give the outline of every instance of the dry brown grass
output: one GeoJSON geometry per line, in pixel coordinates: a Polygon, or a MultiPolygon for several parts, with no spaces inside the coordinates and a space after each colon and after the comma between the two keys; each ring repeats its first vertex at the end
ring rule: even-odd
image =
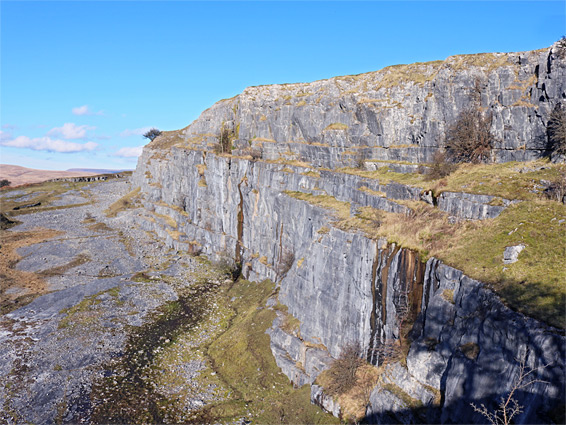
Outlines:
{"type": "Polygon", "coordinates": [[[172,230],[165,228],[166,232],[168,233],[171,238],[177,241],[179,240],[181,236],[184,236],[184,233],[177,230],[172,230]]]}
{"type": "Polygon", "coordinates": [[[154,215],[164,221],[166,225],[175,229],[176,227],[177,229],[177,223],[173,218],[169,216],[156,213],[153,213],[154,215]]]}
{"type": "MultiPolygon", "coordinates": [[[[350,421],[357,424],[365,415],[365,410],[371,391],[377,384],[380,376],[383,371],[383,367],[378,368],[367,363],[358,367],[356,371],[355,384],[348,391],[334,396],[342,408],[343,419],[350,421]]],[[[332,386],[332,377],[328,370],[322,373],[317,379],[317,383],[326,389],[332,386]]]]}
{"type": "Polygon", "coordinates": [[[139,199],[140,193],[140,186],[127,194],[109,206],[105,213],[107,217],[114,217],[120,212],[129,208],[134,208],[137,204],[139,199]]]}
{"type": "Polygon", "coordinates": [[[59,276],[63,274],[70,269],[86,263],[90,261],[90,258],[87,254],[81,253],[69,262],[60,266],[53,267],[39,272],[36,274],[41,277],[46,277],[59,276]]]}
{"type": "Polygon", "coordinates": [[[349,128],[348,125],[341,123],[332,123],[325,128],[324,131],[331,130],[346,130],[349,128]]]}
{"type": "Polygon", "coordinates": [[[446,213],[424,203],[413,203],[409,205],[414,211],[408,215],[387,213],[367,207],[361,208],[358,216],[340,220],[334,224],[345,231],[360,230],[370,237],[376,239],[382,237],[403,247],[415,250],[423,260],[433,256],[462,271],[468,276],[486,283],[499,294],[508,306],[559,328],[566,327],[565,310],[566,292],[565,288],[566,272],[561,265],[566,257],[566,207],[558,202],[545,200],[518,203],[507,207],[498,218],[478,221],[451,221],[446,213]],[[520,243],[527,245],[518,262],[508,265],[502,263],[504,248],[520,243]]]}
{"type": "Polygon", "coordinates": [[[25,232],[0,231],[0,237],[1,241],[0,248],[0,312],[3,314],[20,307],[31,301],[36,296],[45,292],[46,288],[46,283],[40,275],[35,273],[17,270],[13,267],[21,260],[21,256],[17,254],[17,249],[27,246],[43,242],[63,233],[49,229],[36,229],[25,232]],[[10,294],[6,292],[12,288],[21,288],[24,293],[10,294]]]}
{"type": "Polygon", "coordinates": [[[371,195],[382,197],[386,197],[386,193],[385,193],[381,191],[375,191],[365,186],[363,186],[358,189],[358,190],[362,191],[371,195]]]}
{"type": "Polygon", "coordinates": [[[340,201],[329,195],[316,195],[295,191],[285,191],[284,193],[294,198],[306,201],[313,205],[328,209],[334,212],[335,217],[343,220],[350,217],[350,203],[340,201]]]}

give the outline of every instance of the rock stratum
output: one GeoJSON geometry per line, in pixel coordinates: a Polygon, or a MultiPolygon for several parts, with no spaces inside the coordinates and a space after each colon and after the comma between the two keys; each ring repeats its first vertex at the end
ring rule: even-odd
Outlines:
{"type": "Polygon", "coordinates": [[[515,419],[517,423],[551,423],[563,421],[566,340],[562,331],[508,308],[489,287],[437,259],[422,260],[417,253],[382,238],[372,238],[360,230],[336,226],[336,212],[353,217],[363,207],[404,215],[411,213],[411,203],[429,202],[456,219],[480,220],[496,217],[513,201],[474,193],[443,192],[438,198],[416,186],[372,178],[343,167],[371,170],[385,166],[398,173],[415,172],[419,164],[430,162],[435,152],[442,147],[445,131],[474,101],[493,116],[491,132],[498,138],[491,155],[494,162],[527,161],[551,155],[546,129],[551,112],[566,100],[566,58],[557,43],[550,48],[527,52],[454,56],[443,61],[394,66],[375,72],[308,83],[251,87],[234,98],[218,102],[185,129],[165,133],[145,147],[132,178],[132,187],[139,187],[144,211],[130,218],[139,228],[155,232],[177,251],[206,254],[211,259],[228,259],[240,265],[242,276],[257,283],[269,278],[279,286],[277,302],[284,306],[270,328],[271,347],[278,365],[295,385],[312,384],[312,400],[336,415],[344,414],[336,400],[325,394],[315,381],[348,344],[358,343],[370,362],[383,368],[382,376],[370,395],[364,418],[373,423],[483,423],[486,418],[473,410],[471,403],[496,409],[500,398],[512,390],[524,368],[532,370],[538,381],[514,393],[523,410],[515,419]],[[410,321],[408,352],[402,361],[389,361],[381,348],[401,343],[401,330],[410,321]],[[230,140],[229,150],[217,149],[223,131],[230,140]]]}

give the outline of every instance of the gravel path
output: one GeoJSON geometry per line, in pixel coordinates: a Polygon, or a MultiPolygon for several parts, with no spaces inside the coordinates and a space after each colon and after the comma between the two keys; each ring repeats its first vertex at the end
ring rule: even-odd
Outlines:
{"type": "MultiPolygon", "coordinates": [[[[130,224],[131,214],[140,214],[137,210],[127,210],[112,218],[105,217],[104,210],[131,189],[126,179],[117,179],[88,185],[79,191],[73,190],[66,193],[51,206],[70,207],[17,216],[22,223],[9,231],[18,232],[42,228],[60,230],[62,234],[51,240],[23,248],[17,252],[24,258],[16,265],[21,270],[44,273],[50,292],[37,298],[29,304],[0,317],[0,423],[21,423],[88,422],[93,402],[90,394],[93,383],[110,373],[103,366],[121,357],[130,329],[143,325],[159,306],[178,299],[180,290],[192,284],[191,276],[199,266],[193,258],[170,251],[152,235],[130,224]],[[134,274],[144,272],[152,279],[133,279],[134,274]],[[88,205],[72,206],[90,201],[88,205]]],[[[178,365],[187,380],[194,380],[203,368],[202,360],[196,359],[178,365]]],[[[204,394],[197,400],[186,400],[186,406],[198,407],[201,399],[213,400],[204,394]]],[[[9,195],[26,197],[25,190],[9,195]]]]}

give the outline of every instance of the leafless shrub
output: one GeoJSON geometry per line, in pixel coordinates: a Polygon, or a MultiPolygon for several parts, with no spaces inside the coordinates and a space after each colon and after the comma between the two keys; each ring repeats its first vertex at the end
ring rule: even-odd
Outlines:
{"type": "Polygon", "coordinates": [[[394,363],[400,360],[403,356],[403,351],[399,340],[388,340],[378,345],[373,351],[375,358],[379,359],[379,364],[382,365],[394,363]]]}
{"type": "Polygon", "coordinates": [[[257,149],[252,149],[250,152],[250,154],[252,158],[253,161],[256,161],[262,158],[262,154],[261,150],[257,149]]]}
{"type": "Polygon", "coordinates": [[[283,250],[283,251],[279,260],[279,263],[277,267],[277,280],[283,279],[288,272],[291,268],[295,260],[295,256],[293,251],[289,250],[283,250]]]}
{"type": "Polygon", "coordinates": [[[461,112],[455,122],[448,127],[445,137],[445,147],[448,159],[455,163],[464,162],[469,162],[476,163],[487,162],[490,158],[492,146],[495,140],[494,136],[491,132],[492,115],[483,113],[478,105],[475,105],[461,112]]]}
{"type": "Polygon", "coordinates": [[[364,150],[359,149],[355,156],[355,167],[361,170],[365,169],[365,159],[366,161],[365,153],[362,151],[364,150]]]}
{"type": "Polygon", "coordinates": [[[425,176],[425,180],[434,180],[443,178],[449,175],[457,169],[457,165],[449,161],[445,151],[439,150],[434,154],[432,163],[429,166],[424,172],[425,176]]]}
{"type": "Polygon", "coordinates": [[[566,108],[559,102],[551,113],[547,126],[547,134],[550,148],[555,155],[566,155],[566,108]]]}
{"type": "Polygon", "coordinates": [[[544,191],[545,195],[550,199],[565,203],[566,197],[566,166],[562,166],[557,177],[549,183],[548,187],[544,191]]]}
{"type": "Polygon", "coordinates": [[[187,250],[188,254],[194,257],[197,257],[202,254],[203,249],[202,245],[201,245],[195,241],[196,242],[190,242],[187,250]]]}
{"type": "Polygon", "coordinates": [[[230,153],[232,146],[232,141],[234,137],[234,133],[227,128],[222,128],[218,137],[218,144],[214,146],[214,152],[218,154],[223,153],[230,153]]]}
{"type": "Polygon", "coordinates": [[[325,389],[329,394],[334,395],[343,394],[352,388],[356,383],[356,373],[359,367],[365,364],[365,360],[361,358],[361,347],[357,342],[343,347],[339,357],[333,361],[328,371],[329,377],[329,383],[325,389]]]}
{"type": "Polygon", "coordinates": [[[523,407],[514,396],[517,391],[523,390],[536,383],[549,383],[539,379],[535,379],[536,372],[547,367],[547,365],[534,369],[527,368],[525,365],[525,360],[520,362],[519,373],[516,379],[511,390],[506,397],[502,397],[497,409],[492,411],[487,408],[483,402],[479,407],[472,403],[471,405],[475,412],[479,413],[487,419],[491,425],[507,425],[512,423],[513,418],[523,412],[523,407]]]}

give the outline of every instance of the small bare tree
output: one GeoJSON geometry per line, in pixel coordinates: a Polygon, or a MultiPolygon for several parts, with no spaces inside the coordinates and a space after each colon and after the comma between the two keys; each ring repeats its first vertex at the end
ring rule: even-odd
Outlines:
{"type": "Polygon", "coordinates": [[[277,274],[276,281],[283,279],[291,268],[295,260],[295,256],[293,251],[284,249],[280,254],[279,262],[276,269],[277,274]]]}
{"type": "Polygon", "coordinates": [[[548,187],[544,191],[545,195],[550,199],[555,200],[559,202],[566,203],[566,166],[562,165],[558,172],[558,175],[554,179],[550,181],[548,187]]]}
{"type": "Polygon", "coordinates": [[[434,154],[432,162],[428,167],[425,172],[425,180],[434,180],[446,177],[456,170],[458,167],[457,165],[449,161],[445,151],[443,150],[439,150],[434,154]]]}
{"type": "Polygon", "coordinates": [[[551,113],[547,126],[547,134],[550,147],[554,154],[561,155],[566,155],[566,108],[559,102],[551,113]]]}
{"type": "Polygon", "coordinates": [[[492,114],[484,114],[476,103],[475,105],[461,112],[455,122],[448,127],[445,137],[445,147],[448,158],[454,162],[469,162],[476,163],[487,162],[490,157],[492,148],[495,138],[491,132],[492,114]]]}
{"type": "Polygon", "coordinates": [[[160,135],[163,133],[158,129],[156,128],[152,128],[144,134],[143,133],[143,137],[148,139],[151,141],[152,141],[160,135]]]}
{"type": "Polygon", "coordinates": [[[491,425],[507,425],[511,424],[512,419],[523,412],[523,407],[514,396],[517,391],[523,390],[536,383],[549,383],[539,379],[535,379],[534,375],[538,370],[546,368],[548,364],[535,369],[530,369],[525,366],[525,358],[520,363],[519,373],[511,390],[506,397],[502,397],[497,409],[491,412],[483,403],[478,407],[473,402],[471,405],[475,412],[479,413],[487,419],[491,425]]]}
{"type": "Polygon", "coordinates": [[[218,144],[214,147],[215,153],[230,153],[232,146],[232,140],[234,137],[234,133],[227,128],[222,128],[218,137],[218,144]]]}
{"type": "Polygon", "coordinates": [[[365,360],[361,357],[362,351],[360,346],[357,342],[343,347],[339,357],[333,361],[328,371],[330,380],[327,390],[331,395],[343,394],[352,388],[356,383],[356,373],[359,367],[365,364],[365,360]]]}

